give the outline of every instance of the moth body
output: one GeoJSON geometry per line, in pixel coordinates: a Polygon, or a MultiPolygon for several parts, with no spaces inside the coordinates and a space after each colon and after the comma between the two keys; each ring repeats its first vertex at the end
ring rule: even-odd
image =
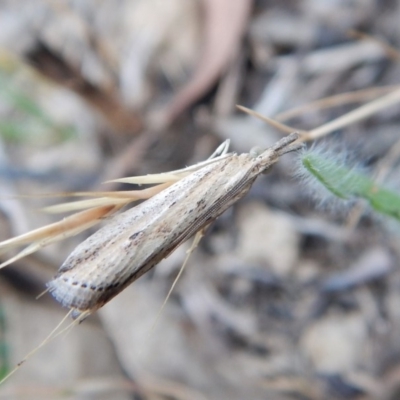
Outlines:
{"type": "Polygon", "coordinates": [[[246,154],[231,154],[227,157],[205,166],[189,175],[137,206],[116,216],[107,224],[79,245],[74,250],[62,265],[54,279],[48,283],[48,287],[55,299],[67,307],[75,310],[75,316],[87,311],[91,312],[101,307],[130,284],[166,257],[178,246],[214,220],[239,199],[245,195],[258,175],[275,163],[281,154],[290,150],[288,145],[298,138],[289,136],[257,157],[246,154]]]}

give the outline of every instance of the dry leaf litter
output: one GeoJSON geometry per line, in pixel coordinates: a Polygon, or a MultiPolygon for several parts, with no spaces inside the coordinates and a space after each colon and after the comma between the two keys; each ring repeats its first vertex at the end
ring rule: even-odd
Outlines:
{"type": "MultiPolygon", "coordinates": [[[[39,209],[60,199],[14,196],[69,191],[123,189],[115,184],[100,184],[108,179],[172,170],[205,159],[223,139],[230,138],[234,152],[247,152],[254,146],[267,147],[282,135],[264,123],[234,110],[237,103],[301,129],[312,129],[378,96],[371,89],[400,84],[400,3],[393,0],[272,1],[178,0],[66,1],[38,0],[23,2],[1,0],[0,4],[0,235],[2,240],[57,220],[57,216],[41,213],[39,209]],[[340,100],[336,106],[305,106],[323,97],[370,89],[353,101],[340,100]],[[296,113],[284,116],[285,111],[304,106],[296,113]]],[[[400,398],[400,317],[399,226],[364,209],[319,208],[302,182],[294,178],[296,155],[286,155],[267,176],[260,177],[247,197],[214,222],[196,252],[153,329],[157,313],[186,255],[189,242],[77,328],[43,348],[0,389],[0,398],[9,399],[167,399],[392,400],[400,398]]],[[[56,326],[66,312],[47,295],[35,300],[71,250],[88,234],[84,233],[17,262],[0,272],[0,350],[3,369],[13,367],[56,326]]],[[[375,173],[399,137],[399,105],[331,134],[330,143],[340,146],[375,173]]],[[[386,181],[398,189],[398,159],[393,160],[386,181]]]]}

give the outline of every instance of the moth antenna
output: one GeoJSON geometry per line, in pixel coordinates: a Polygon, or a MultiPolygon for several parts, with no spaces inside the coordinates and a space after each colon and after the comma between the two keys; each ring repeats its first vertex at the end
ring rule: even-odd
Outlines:
{"type": "Polygon", "coordinates": [[[208,160],[215,158],[219,156],[227,154],[230,144],[230,139],[227,139],[217,147],[217,149],[209,156],[208,160]]]}
{"type": "Polygon", "coordinates": [[[66,320],[70,317],[74,310],[72,308],[63,318],[44,340],[36,347],[27,354],[5,377],[0,380],[0,386],[11,377],[17,370],[39,350],[47,344],[62,334],[81,322],[85,318],[90,314],[90,311],[86,311],[81,314],[80,317],[73,321],[64,328],[59,330],[66,320]]]}

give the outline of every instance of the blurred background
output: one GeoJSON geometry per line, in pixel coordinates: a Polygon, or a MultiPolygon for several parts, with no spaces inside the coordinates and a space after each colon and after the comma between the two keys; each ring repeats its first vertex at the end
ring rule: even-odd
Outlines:
{"type": "MultiPolygon", "coordinates": [[[[268,0],[0,0],[0,241],[63,218],[41,212],[39,208],[56,203],[59,199],[17,196],[72,191],[128,189],[121,185],[101,183],[119,177],[164,172],[206,159],[223,140],[230,138],[232,151],[247,152],[254,146],[266,147],[284,135],[262,122],[235,110],[238,103],[299,129],[310,130],[392,90],[400,82],[400,2],[395,0],[268,0]],[[346,92],[354,94],[319,103],[313,101],[346,92]]],[[[307,400],[333,399],[393,400],[400,399],[400,316],[399,223],[376,215],[361,204],[319,204],[303,180],[296,178],[298,162],[295,154],[284,156],[269,174],[259,178],[248,195],[211,225],[153,329],[157,314],[191,244],[187,243],[78,327],[44,347],[0,389],[1,399],[238,399],[307,400]]],[[[67,312],[47,294],[35,301],[70,251],[90,233],[86,232],[27,257],[0,271],[0,376],[4,375],[49,334],[67,312]]],[[[327,145],[340,149],[373,175],[399,140],[400,117],[398,105],[330,134],[327,145]]],[[[389,163],[386,182],[393,188],[399,188],[398,154],[389,163]]]]}

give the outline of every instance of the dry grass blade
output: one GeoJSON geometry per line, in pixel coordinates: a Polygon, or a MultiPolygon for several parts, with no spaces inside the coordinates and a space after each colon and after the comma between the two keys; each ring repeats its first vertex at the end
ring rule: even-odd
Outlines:
{"type": "Polygon", "coordinates": [[[367,40],[378,44],[384,49],[388,56],[394,60],[400,60],[400,53],[398,49],[390,45],[385,41],[381,40],[376,37],[370,35],[356,30],[349,30],[349,35],[355,38],[361,39],[363,40],[367,40]]]}
{"type": "Polygon", "coordinates": [[[400,89],[396,89],[388,94],[361,106],[319,127],[309,131],[300,130],[267,117],[245,107],[241,106],[237,106],[238,109],[263,121],[271,125],[284,132],[289,132],[296,131],[300,133],[299,141],[303,142],[308,141],[315,140],[328,134],[336,130],[340,129],[353,123],[362,120],[371,116],[382,110],[400,102],[400,89]]]}
{"type": "Polygon", "coordinates": [[[77,201],[67,203],[63,203],[52,206],[42,208],[41,210],[48,213],[62,213],[71,211],[75,211],[104,206],[115,205],[119,204],[124,205],[128,204],[131,200],[122,199],[114,198],[105,198],[107,197],[102,198],[77,201]]]}
{"type": "Polygon", "coordinates": [[[301,133],[299,134],[304,134],[308,132],[299,130],[277,121],[274,119],[265,116],[253,110],[243,106],[239,105],[235,106],[240,110],[251,116],[255,117],[265,122],[283,132],[288,133],[295,131],[301,133]]]}
{"type": "Polygon", "coordinates": [[[55,223],[39,228],[27,233],[7,240],[0,243],[0,253],[3,253],[31,242],[30,246],[13,257],[0,265],[0,269],[21,258],[38,250],[49,243],[67,238],[75,235],[89,228],[102,220],[102,218],[115,212],[121,208],[121,206],[115,205],[98,207],[75,214],[55,223]]]}
{"type": "Polygon", "coordinates": [[[391,85],[390,86],[380,87],[374,87],[350,92],[342,93],[327,97],[287,110],[275,115],[275,119],[282,122],[299,116],[303,116],[305,113],[319,111],[325,109],[363,101],[368,101],[391,92],[400,87],[391,85]]]}
{"type": "MultiPolygon", "coordinates": [[[[51,243],[73,236],[99,223],[103,218],[116,212],[133,201],[148,199],[159,193],[181,179],[189,175],[193,172],[216,161],[226,158],[229,145],[229,141],[224,141],[207,160],[186,168],[165,173],[118,179],[113,182],[120,182],[140,184],[147,184],[162,183],[145,189],[115,192],[106,191],[102,192],[78,192],[55,194],[54,197],[68,196],[77,197],[98,197],[95,198],[59,204],[41,209],[49,213],[59,213],[83,210],[60,221],[43,227],[0,243],[0,254],[24,245],[30,244],[13,257],[1,264],[0,269],[24,257],[37,251],[51,243]]],[[[46,194],[39,197],[50,197],[51,195],[46,194]]]]}
{"type": "MultiPolygon", "coordinates": [[[[24,257],[37,251],[51,243],[71,237],[91,227],[100,222],[103,218],[116,212],[129,203],[136,200],[147,199],[162,191],[173,183],[166,183],[145,189],[136,191],[114,192],[102,192],[109,194],[110,198],[100,198],[60,204],[42,209],[50,213],[58,213],[78,210],[88,208],[89,209],[67,217],[60,221],[34,230],[25,234],[7,240],[0,243],[0,253],[3,253],[26,244],[31,243],[28,247],[23,250],[16,255],[0,265],[0,269],[24,257]]],[[[87,195],[87,193],[83,192],[81,194],[87,195]]]]}
{"type": "Polygon", "coordinates": [[[102,206],[117,205],[124,206],[134,201],[147,199],[167,188],[173,183],[173,181],[149,188],[140,190],[113,192],[95,192],[87,194],[83,192],[82,196],[88,196],[104,195],[108,197],[100,197],[96,199],[83,200],[79,201],[63,203],[43,208],[42,210],[49,213],[60,213],[102,206]]]}
{"type": "Polygon", "coordinates": [[[136,184],[140,185],[145,184],[154,184],[158,183],[169,182],[173,183],[177,181],[182,178],[176,175],[168,173],[157,174],[146,176],[120,178],[108,181],[105,183],[111,183],[109,182],[117,183],[121,183],[136,184]]]}
{"type": "Polygon", "coordinates": [[[180,169],[164,173],[154,174],[150,174],[142,176],[128,177],[111,180],[106,182],[107,183],[113,182],[133,184],[144,184],[167,183],[173,183],[183,178],[192,172],[196,171],[201,168],[212,163],[222,160],[228,156],[229,156],[228,150],[230,141],[227,140],[222,143],[208,159],[202,162],[197,163],[197,164],[180,169]]]}
{"type": "Polygon", "coordinates": [[[79,318],[68,324],[66,327],[62,328],[62,326],[68,319],[74,311],[70,310],[57,325],[41,343],[27,354],[10,372],[0,380],[0,385],[6,381],[16,372],[17,372],[20,367],[43,347],[56,338],[65,333],[66,333],[85,319],[88,315],[88,313],[82,313],[79,318]]]}
{"type": "Polygon", "coordinates": [[[39,228],[17,237],[6,240],[0,243],[0,252],[2,253],[18,246],[34,241],[43,239],[43,238],[73,229],[80,225],[99,219],[103,217],[114,210],[114,206],[109,206],[107,207],[101,207],[79,213],[66,218],[61,221],[39,228]]]}
{"type": "Polygon", "coordinates": [[[400,102],[400,88],[390,93],[366,104],[323,125],[308,132],[308,134],[302,139],[306,141],[316,139],[353,123],[359,121],[395,104],[400,102]]]}

